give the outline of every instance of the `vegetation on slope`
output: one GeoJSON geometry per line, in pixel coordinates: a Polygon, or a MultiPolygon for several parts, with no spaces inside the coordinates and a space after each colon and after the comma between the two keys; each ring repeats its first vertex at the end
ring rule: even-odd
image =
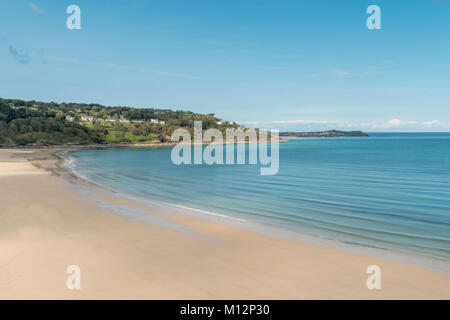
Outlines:
{"type": "Polygon", "coordinates": [[[216,128],[224,132],[228,128],[238,128],[237,124],[224,121],[215,117],[214,114],[200,114],[187,111],[178,111],[150,108],[108,107],[96,104],[64,103],[25,101],[13,99],[0,99],[0,146],[29,145],[74,144],[107,143],[140,142],[164,142],[169,140],[171,135],[174,130],[181,127],[193,132],[194,121],[202,121],[203,129],[216,128]]]}

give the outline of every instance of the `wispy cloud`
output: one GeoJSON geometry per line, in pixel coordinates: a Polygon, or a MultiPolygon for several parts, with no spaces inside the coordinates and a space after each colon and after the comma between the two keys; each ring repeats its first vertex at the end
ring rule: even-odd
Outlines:
{"type": "Polygon", "coordinates": [[[357,72],[352,72],[336,68],[334,68],[329,71],[329,74],[335,77],[342,78],[362,78],[371,76],[375,75],[386,72],[381,70],[376,70],[357,72]]]}
{"type": "Polygon", "coordinates": [[[195,80],[199,79],[199,77],[181,73],[171,72],[159,70],[141,66],[136,66],[126,65],[104,62],[92,61],[69,57],[51,56],[45,54],[42,48],[37,55],[33,54],[31,55],[25,52],[20,52],[12,46],[9,47],[9,52],[19,63],[24,64],[28,64],[32,57],[37,60],[42,62],[42,64],[47,64],[47,61],[58,61],[67,63],[85,65],[101,67],[110,69],[121,70],[125,70],[137,72],[147,73],[164,76],[195,80]]]}
{"type": "Polygon", "coordinates": [[[43,55],[42,58],[49,61],[53,60],[76,64],[90,65],[119,70],[126,70],[139,72],[150,73],[164,76],[181,78],[194,80],[199,78],[195,76],[179,73],[163,71],[145,67],[125,65],[103,62],[91,61],[68,57],[63,57],[51,56],[43,55]]]}
{"type": "Polygon", "coordinates": [[[264,69],[278,71],[285,71],[290,70],[290,68],[285,66],[273,66],[265,65],[261,65],[257,67],[260,67],[258,68],[264,69]]]}
{"type": "Polygon", "coordinates": [[[30,57],[27,53],[21,52],[20,52],[13,47],[14,46],[9,46],[9,52],[16,60],[18,62],[21,64],[28,64],[29,60],[30,62],[30,57]]]}
{"type": "Polygon", "coordinates": [[[431,126],[437,126],[441,125],[441,122],[438,120],[430,120],[432,121],[428,121],[424,122],[424,125],[431,126]]]}
{"type": "Polygon", "coordinates": [[[39,14],[42,14],[46,12],[37,5],[37,4],[30,2],[29,1],[29,5],[31,9],[35,12],[39,14]]]}
{"type": "Polygon", "coordinates": [[[394,128],[403,127],[411,125],[415,125],[419,123],[416,121],[406,121],[398,119],[392,119],[388,121],[381,124],[381,127],[384,128],[394,128]]]}

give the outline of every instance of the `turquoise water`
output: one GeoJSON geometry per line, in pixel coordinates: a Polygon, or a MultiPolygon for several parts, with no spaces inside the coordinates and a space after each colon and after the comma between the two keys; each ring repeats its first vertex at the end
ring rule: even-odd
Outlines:
{"type": "Polygon", "coordinates": [[[373,133],[369,137],[292,139],[288,142],[280,144],[280,172],[273,176],[260,176],[258,166],[252,165],[174,165],[171,161],[171,148],[131,148],[90,150],[71,152],[69,156],[72,168],[82,175],[93,181],[122,192],[140,197],[160,200],[246,219],[275,225],[331,239],[429,256],[450,260],[450,133],[413,133],[407,134],[373,133]]]}

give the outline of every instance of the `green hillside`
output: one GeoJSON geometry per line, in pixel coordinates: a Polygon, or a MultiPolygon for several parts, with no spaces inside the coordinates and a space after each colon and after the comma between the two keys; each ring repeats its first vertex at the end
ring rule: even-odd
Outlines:
{"type": "Polygon", "coordinates": [[[29,101],[0,98],[0,146],[31,145],[78,144],[140,142],[164,142],[169,140],[171,135],[174,130],[181,127],[193,132],[194,121],[202,121],[203,129],[216,128],[224,132],[228,128],[238,128],[237,124],[224,121],[211,114],[200,114],[187,111],[176,111],[151,108],[109,107],[96,104],[64,103],[29,101]]]}

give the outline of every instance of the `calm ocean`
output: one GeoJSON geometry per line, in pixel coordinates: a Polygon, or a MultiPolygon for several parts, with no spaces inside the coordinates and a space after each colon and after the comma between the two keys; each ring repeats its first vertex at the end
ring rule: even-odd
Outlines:
{"type": "Polygon", "coordinates": [[[93,181],[129,195],[159,200],[232,216],[279,226],[309,234],[342,241],[435,257],[450,261],[450,133],[373,133],[368,137],[346,138],[320,138],[292,139],[288,142],[280,144],[280,172],[273,176],[260,176],[258,166],[252,165],[174,165],[171,161],[171,148],[133,148],[90,150],[71,152],[67,155],[74,170],[93,181]]]}

